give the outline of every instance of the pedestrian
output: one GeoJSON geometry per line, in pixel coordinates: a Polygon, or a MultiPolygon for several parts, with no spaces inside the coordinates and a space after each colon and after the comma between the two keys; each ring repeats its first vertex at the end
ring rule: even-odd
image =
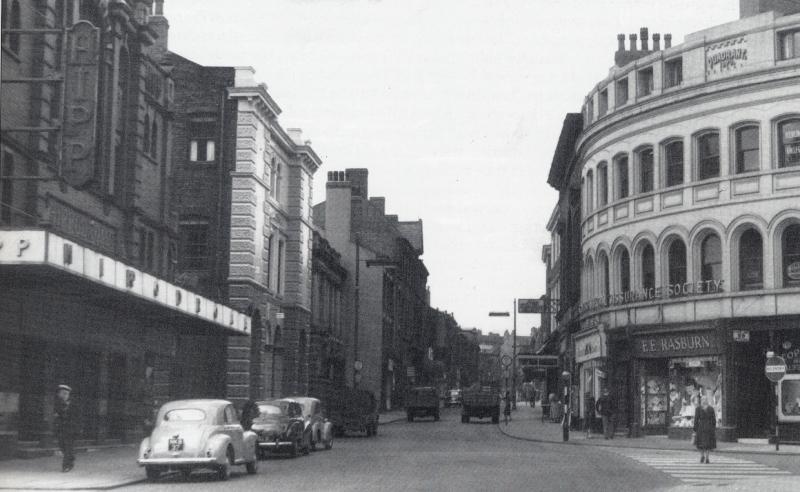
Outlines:
{"type": "Polygon", "coordinates": [[[693,438],[695,446],[701,453],[700,463],[710,463],[709,456],[711,450],[716,448],[716,415],[713,407],[710,406],[708,396],[702,396],[700,405],[696,408],[694,420],[694,429],[693,438]]]}
{"type": "Polygon", "coordinates": [[[73,469],[75,460],[74,449],[75,430],[76,422],[75,408],[73,402],[70,398],[72,387],[62,384],[57,387],[55,407],[55,429],[59,448],[63,454],[62,465],[62,472],[68,472],[73,469]]]}
{"type": "Polygon", "coordinates": [[[595,409],[598,414],[600,414],[602,420],[604,439],[613,439],[614,431],[614,415],[616,411],[615,401],[611,397],[607,388],[603,390],[602,395],[597,401],[595,405],[595,409]]]}
{"type": "Polygon", "coordinates": [[[155,427],[157,423],[157,417],[160,406],[158,399],[153,399],[151,405],[146,409],[146,413],[143,424],[143,429],[146,436],[150,436],[155,427]]]}
{"type": "Polygon", "coordinates": [[[510,392],[507,391],[505,394],[505,399],[504,414],[505,424],[507,425],[509,421],[511,418],[511,399],[510,392]]]}
{"type": "Polygon", "coordinates": [[[247,400],[242,407],[241,416],[240,422],[244,430],[251,430],[254,421],[260,413],[258,406],[253,400],[247,400]]]}
{"type": "Polygon", "coordinates": [[[591,436],[591,431],[594,424],[595,410],[596,403],[594,397],[589,394],[585,395],[585,405],[584,412],[585,410],[584,426],[585,438],[590,440],[591,436]]]}

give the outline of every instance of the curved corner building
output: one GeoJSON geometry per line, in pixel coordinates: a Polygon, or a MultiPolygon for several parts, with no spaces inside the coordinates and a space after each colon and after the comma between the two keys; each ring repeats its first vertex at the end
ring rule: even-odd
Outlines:
{"type": "Polygon", "coordinates": [[[743,0],[740,20],[688,35],[682,44],[671,46],[669,35],[653,35],[652,46],[646,29],[630,37],[628,50],[621,34],[614,68],[587,96],[583,107],[584,129],[577,146],[583,191],[580,332],[573,337],[580,384],[581,409],[607,385],[619,403],[618,425],[632,434],[667,434],[672,438],[690,437],[695,406],[706,397],[717,412],[719,437],[725,440],[772,437],[777,405],[781,439],[800,441],[800,12],[799,6],[758,13],[743,0]],[[767,351],[784,357],[788,375],[779,383],[777,402],[772,383],[764,376],[767,351]]]}

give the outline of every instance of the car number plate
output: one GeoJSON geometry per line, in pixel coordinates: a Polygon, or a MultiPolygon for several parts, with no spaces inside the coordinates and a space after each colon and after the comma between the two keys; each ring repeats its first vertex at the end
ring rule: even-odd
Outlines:
{"type": "Polygon", "coordinates": [[[168,442],[168,450],[171,451],[181,451],[183,448],[183,439],[179,438],[170,438],[168,442]]]}

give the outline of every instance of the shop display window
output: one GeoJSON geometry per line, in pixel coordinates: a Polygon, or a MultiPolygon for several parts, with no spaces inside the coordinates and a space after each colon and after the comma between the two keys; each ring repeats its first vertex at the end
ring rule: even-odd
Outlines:
{"type": "Polygon", "coordinates": [[[718,423],[722,418],[722,375],[720,365],[717,357],[689,357],[683,358],[671,359],[669,363],[669,399],[668,403],[671,427],[688,428],[693,427],[695,410],[704,396],[708,398],[709,403],[714,409],[718,423]]]}
{"type": "Polygon", "coordinates": [[[640,379],[640,383],[642,414],[644,417],[644,425],[648,427],[662,426],[666,425],[666,418],[668,401],[667,398],[667,382],[665,377],[653,375],[643,375],[640,379]]]}
{"type": "Polygon", "coordinates": [[[781,421],[786,422],[800,422],[800,374],[787,374],[779,384],[779,394],[781,403],[779,416],[781,421]]]}

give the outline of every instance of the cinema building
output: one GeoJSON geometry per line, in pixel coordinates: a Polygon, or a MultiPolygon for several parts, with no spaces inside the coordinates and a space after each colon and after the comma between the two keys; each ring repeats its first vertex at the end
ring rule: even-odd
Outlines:
{"type": "Polygon", "coordinates": [[[583,107],[584,129],[576,145],[582,188],[582,258],[580,330],[575,336],[576,384],[580,384],[581,412],[587,399],[608,387],[619,404],[619,424],[633,435],[666,434],[673,438],[689,438],[695,407],[702,397],[708,397],[717,414],[720,439],[767,438],[775,434],[773,419],[778,406],[781,440],[800,440],[800,7],[786,8],[786,2],[741,2],[741,19],[688,35],[682,44],[671,46],[671,36],[652,35],[652,46],[646,29],[631,35],[628,50],[621,34],[613,68],[587,95],[583,107]],[[787,359],[788,373],[776,394],[764,374],[765,354],[771,350],[787,359]]]}

